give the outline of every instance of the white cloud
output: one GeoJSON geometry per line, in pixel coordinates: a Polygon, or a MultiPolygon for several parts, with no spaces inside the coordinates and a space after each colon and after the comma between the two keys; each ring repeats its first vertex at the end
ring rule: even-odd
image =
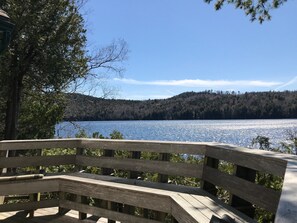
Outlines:
{"type": "Polygon", "coordinates": [[[167,80],[145,81],[141,81],[133,79],[121,78],[114,78],[115,81],[121,82],[125,84],[136,85],[145,85],[166,86],[171,86],[192,87],[206,87],[210,88],[221,87],[228,87],[232,86],[243,87],[276,87],[280,85],[284,85],[284,83],[282,82],[265,81],[255,80],[249,81],[251,80],[238,80],[234,81],[222,80],[205,80],[195,79],[173,80],[167,80]]]}
{"type": "Polygon", "coordinates": [[[160,94],[156,94],[140,95],[135,95],[131,94],[133,95],[127,95],[123,97],[120,97],[120,98],[128,100],[140,100],[157,99],[164,99],[172,97],[174,95],[160,94]]]}
{"type": "Polygon", "coordinates": [[[285,83],[280,86],[279,86],[274,90],[277,90],[275,91],[280,90],[284,88],[294,84],[297,83],[297,76],[294,77],[294,78],[289,81],[285,83]]]}

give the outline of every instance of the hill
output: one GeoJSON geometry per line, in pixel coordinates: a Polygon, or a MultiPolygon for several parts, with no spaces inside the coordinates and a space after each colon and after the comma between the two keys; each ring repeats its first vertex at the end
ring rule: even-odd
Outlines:
{"type": "Polygon", "coordinates": [[[255,92],[240,94],[224,92],[218,92],[207,91],[203,92],[187,92],[167,99],[139,101],[129,100],[104,99],[78,94],[67,94],[68,105],[65,112],[64,119],[70,121],[78,120],[82,121],[103,120],[174,120],[197,119],[266,119],[289,118],[297,118],[297,91],[273,92],[255,92]]]}

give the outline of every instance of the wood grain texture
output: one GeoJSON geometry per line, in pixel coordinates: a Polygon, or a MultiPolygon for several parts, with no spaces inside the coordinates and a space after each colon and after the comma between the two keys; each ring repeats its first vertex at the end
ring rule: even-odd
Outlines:
{"type": "Polygon", "coordinates": [[[0,142],[0,151],[11,150],[26,150],[43,149],[48,148],[46,149],[55,148],[74,148],[78,147],[81,143],[82,139],[74,139],[70,138],[68,139],[49,139],[29,140],[5,140],[0,142]]]}
{"type": "Polygon", "coordinates": [[[64,165],[75,164],[76,156],[74,155],[57,155],[53,156],[30,156],[16,157],[0,158],[0,168],[4,168],[4,167],[8,168],[17,167],[24,167],[43,166],[47,166],[64,165]]]}
{"type": "Polygon", "coordinates": [[[136,206],[149,209],[154,210],[170,213],[170,208],[167,204],[171,201],[166,191],[161,191],[148,188],[144,188],[128,185],[106,182],[99,182],[95,180],[90,181],[85,179],[81,180],[79,179],[69,178],[69,180],[62,180],[60,187],[61,191],[75,194],[93,197],[99,199],[115,202],[136,206]]]}
{"type": "Polygon", "coordinates": [[[164,161],[144,160],[128,159],[124,159],[109,157],[98,157],[76,156],[76,164],[83,166],[91,166],[109,168],[124,170],[132,170],[142,172],[147,172],[165,174],[175,176],[184,176],[200,178],[202,177],[202,165],[197,164],[179,163],[170,162],[164,161]]]}
{"type": "Polygon", "coordinates": [[[154,220],[148,219],[144,219],[144,218],[126,214],[117,212],[110,210],[105,209],[77,203],[65,200],[61,200],[63,201],[60,201],[60,206],[65,208],[69,208],[82,212],[88,213],[95,216],[102,216],[109,219],[116,220],[117,220],[124,223],[138,222],[147,223],[159,223],[159,222],[154,220]]]}
{"type": "Polygon", "coordinates": [[[44,200],[42,201],[30,202],[20,203],[16,203],[0,205],[0,212],[18,211],[21,210],[30,210],[35,209],[52,207],[56,207],[59,205],[59,201],[57,200],[44,200]]]}
{"type": "Polygon", "coordinates": [[[283,184],[282,192],[277,210],[275,222],[288,223],[290,223],[297,222],[297,204],[296,200],[297,196],[297,162],[293,160],[288,162],[287,168],[283,184]]]}
{"type": "Polygon", "coordinates": [[[266,173],[270,173],[274,175],[283,177],[286,169],[286,165],[287,161],[284,159],[288,156],[280,154],[273,152],[259,150],[249,149],[231,146],[225,145],[220,145],[218,146],[207,146],[206,153],[205,155],[210,157],[229,162],[245,167],[256,170],[266,173]]]}
{"type": "Polygon", "coordinates": [[[205,153],[205,144],[201,143],[191,142],[192,143],[184,142],[172,142],[158,141],[136,140],[114,140],[105,139],[101,140],[93,139],[82,140],[82,146],[85,148],[103,149],[118,150],[133,151],[148,152],[171,153],[182,153],[199,155],[205,153]]]}
{"type": "Polygon", "coordinates": [[[204,169],[203,179],[213,183],[214,184],[223,188],[233,194],[239,197],[267,210],[272,212],[276,212],[281,192],[273,190],[237,177],[232,175],[227,174],[206,166],[204,169]]]}
{"type": "Polygon", "coordinates": [[[29,194],[43,192],[54,192],[59,191],[59,182],[58,180],[54,178],[50,179],[46,179],[46,177],[43,179],[37,179],[31,180],[17,181],[1,183],[0,186],[0,195],[10,195],[29,194]]]}

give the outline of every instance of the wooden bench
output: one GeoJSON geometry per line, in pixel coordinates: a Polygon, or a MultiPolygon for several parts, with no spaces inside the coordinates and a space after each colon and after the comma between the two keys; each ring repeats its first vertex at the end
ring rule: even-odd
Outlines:
{"type": "MultiPolygon", "coordinates": [[[[185,222],[190,223],[202,222],[209,223],[210,219],[214,215],[220,218],[226,214],[237,222],[254,222],[249,218],[215,198],[211,195],[201,189],[186,187],[182,187],[175,185],[138,181],[133,183],[137,185],[131,185],[133,180],[127,180],[111,177],[106,176],[102,177],[89,174],[75,173],[77,174],[46,177],[32,182],[24,180],[22,181],[10,181],[0,184],[0,195],[15,194],[22,194],[55,191],[61,193],[75,194],[78,197],[88,197],[135,207],[158,211],[172,215],[178,222],[185,222]],[[5,187],[6,193],[3,193],[5,187]]],[[[91,206],[87,203],[81,202],[83,199],[69,200],[65,198],[60,199],[57,204],[60,208],[76,210],[80,212],[124,222],[148,222],[152,223],[157,221],[142,218],[113,210],[95,206],[91,206]]],[[[33,201],[22,207],[21,204],[11,204],[0,206],[0,211],[18,209],[18,210],[31,208],[44,207],[53,205],[55,203],[48,201],[33,201]]]]}

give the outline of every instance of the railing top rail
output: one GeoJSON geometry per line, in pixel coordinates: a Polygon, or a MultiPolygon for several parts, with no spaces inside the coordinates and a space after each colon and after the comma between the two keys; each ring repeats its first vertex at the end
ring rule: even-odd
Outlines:
{"type": "Polygon", "coordinates": [[[66,138],[64,139],[51,139],[29,140],[8,140],[0,141],[0,151],[11,150],[26,150],[48,148],[57,148],[61,147],[72,148],[97,148],[115,150],[140,151],[145,151],[156,152],[156,148],[159,153],[176,153],[205,154],[211,156],[224,150],[225,155],[237,153],[240,154],[244,154],[251,158],[260,156],[265,159],[270,159],[283,164],[286,165],[287,161],[297,161],[296,156],[287,154],[254,149],[250,149],[228,144],[207,142],[188,142],[166,141],[131,140],[98,139],[80,138],[66,138]]]}

